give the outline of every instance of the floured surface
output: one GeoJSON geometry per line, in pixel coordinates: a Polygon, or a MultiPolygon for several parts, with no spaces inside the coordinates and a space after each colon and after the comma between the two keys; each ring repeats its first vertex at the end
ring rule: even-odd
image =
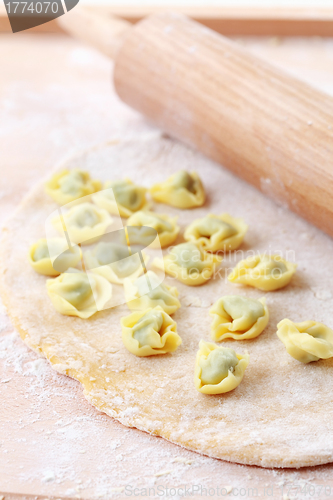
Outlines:
{"type": "Polygon", "coordinates": [[[142,498],[148,497],[142,490],[150,488],[150,498],[160,496],[175,487],[179,494],[173,498],[184,498],[184,488],[192,499],[205,496],[205,490],[220,496],[222,489],[232,488],[231,498],[247,491],[250,497],[281,499],[284,494],[292,498],[301,492],[315,491],[317,496],[333,485],[330,465],[294,470],[272,470],[240,465],[210,458],[186,450],[166,441],[137,430],[127,428],[104,414],[100,413],[82,397],[82,389],[79,383],[52,370],[48,362],[26,347],[4,316],[4,310],[0,307],[1,338],[0,343],[1,377],[1,393],[6,405],[1,408],[0,432],[1,438],[0,454],[1,460],[1,492],[14,491],[18,493],[59,497],[102,498],[126,498],[138,487],[142,498]]]}
{"type": "Polygon", "coordinates": [[[235,216],[243,216],[250,227],[242,251],[294,251],[299,271],[286,289],[266,294],[271,319],[268,327],[259,338],[247,342],[226,341],[221,344],[242,353],[247,349],[250,354],[250,363],[242,383],[234,392],[221,396],[205,396],[194,390],[193,369],[198,343],[201,338],[209,340],[209,306],[222,294],[242,293],[257,299],[264,294],[257,290],[233,285],[225,281],[224,270],[233,266],[235,262],[223,262],[221,276],[201,287],[191,288],[167,278],[166,282],[179,288],[182,307],[174,316],[184,343],[174,354],[156,358],[138,359],[126,351],[121,342],[119,318],[128,313],[127,306],[99,313],[87,321],[62,316],[54,311],[45,291],[45,278],[37,275],[28,266],[26,255],[29,244],[43,235],[45,219],[56,207],[39,188],[26,200],[14,219],[8,223],[1,252],[4,299],[12,318],[28,345],[47,356],[57,370],[75,377],[84,384],[86,398],[104,412],[116,417],[124,424],[137,427],[208,455],[244,463],[283,467],[313,465],[332,461],[331,382],[332,361],[328,360],[305,366],[289,357],[275,334],[276,323],[285,317],[296,321],[310,318],[332,325],[330,282],[332,241],[319,231],[272,203],[216,165],[178,144],[155,137],[100,148],[70,162],[68,166],[86,169],[103,180],[126,176],[147,186],[182,168],[197,170],[204,181],[208,196],[207,204],[199,209],[183,211],[155,204],[155,210],[180,215],[179,223],[183,227],[195,218],[210,212],[229,212],[235,216]]]}

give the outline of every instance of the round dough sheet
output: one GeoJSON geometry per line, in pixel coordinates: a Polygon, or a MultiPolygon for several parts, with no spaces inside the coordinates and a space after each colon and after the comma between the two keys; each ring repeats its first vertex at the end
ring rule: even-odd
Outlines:
{"type": "Polygon", "coordinates": [[[305,365],[290,357],[275,332],[277,323],[286,317],[294,321],[318,320],[333,328],[333,305],[331,287],[333,243],[331,239],[284,208],[278,206],[221,167],[182,145],[162,136],[150,136],[145,139],[110,143],[93,149],[67,161],[65,167],[88,170],[93,178],[104,180],[128,177],[140,185],[149,186],[182,169],[196,170],[202,179],[207,193],[207,201],[202,208],[182,210],[154,203],[152,208],[157,212],[178,216],[182,231],[193,220],[206,214],[227,212],[236,217],[243,217],[250,227],[242,247],[222,262],[219,275],[200,287],[189,287],[169,277],[164,282],[178,288],[182,307],[173,315],[183,342],[175,353],[139,359],[126,350],[121,339],[120,318],[130,313],[126,304],[99,312],[87,320],[61,315],[55,311],[46,292],[46,278],[35,273],[28,263],[28,248],[31,243],[45,236],[44,221],[58,207],[45,193],[42,184],[27,196],[4,229],[1,245],[1,289],[4,303],[13,322],[26,344],[49,360],[55,370],[81,381],[85,397],[97,408],[123,423],[162,437],[189,449],[225,460],[268,467],[299,467],[331,462],[333,458],[333,403],[332,399],[333,359],[305,365]],[[270,315],[269,325],[257,339],[244,341],[225,340],[219,344],[242,354],[249,351],[250,362],[241,385],[232,392],[214,396],[205,395],[196,391],[193,380],[195,358],[200,338],[210,342],[210,323],[209,308],[221,295],[239,294],[254,298],[266,297],[270,315]],[[248,287],[233,285],[226,280],[226,275],[237,262],[252,252],[282,252],[283,256],[298,262],[298,271],[286,289],[266,293],[248,287]]]}

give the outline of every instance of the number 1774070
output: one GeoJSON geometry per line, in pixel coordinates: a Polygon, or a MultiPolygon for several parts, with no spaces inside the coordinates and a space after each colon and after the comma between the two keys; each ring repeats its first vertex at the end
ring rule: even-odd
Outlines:
{"type": "Polygon", "coordinates": [[[58,13],[59,6],[58,2],[51,2],[47,1],[39,2],[32,2],[18,1],[16,2],[10,2],[6,4],[8,14],[15,14],[19,15],[26,14],[44,14],[51,13],[55,14],[58,13]]]}

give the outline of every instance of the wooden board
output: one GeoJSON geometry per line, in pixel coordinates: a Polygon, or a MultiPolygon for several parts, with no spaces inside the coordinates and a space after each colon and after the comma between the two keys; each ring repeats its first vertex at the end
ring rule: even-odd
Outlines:
{"type": "MultiPolygon", "coordinates": [[[[151,13],[173,10],[183,13],[212,29],[225,35],[298,36],[319,36],[326,37],[333,36],[333,8],[242,8],[220,7],[179,7],[173,6],[171,10],[166,2],[165,6],[144,7],[130,6],[95,6],[90,8],[95,12],[99,12],[106,16],[116,15],[134,24],[151,13]]],[[[44,33],[49,32],[62,32],[56,21],[52,21],[36,27],[28,31],[44,33]]],[[[4,6],[0,5],[0,32],[11,32],[10,24],[4,6]]]]}
{"type": "MultiPolygon", "coordinates": [[[[314,498],[329,498],[322,486],[333,489],[331,465],[295,471],[273,471],[227,463],[198,455],[133,429],[127,429],[94,409],[84,400],[79,385],[68,378],[55,374],[44,360],[40,360],[17,339],[3,309],[0,311],[0,384],[2,399],[0,411],[0,491],[42,496],[94,498],[123,498],[133,488],[184,487],[220,488],[234,487],[233,495],[251,496],[250,489],[257,489],[259,498],[267,497],[281,499],[284,495],[304,498],[314,491],[314,498]]],[[[154,133],[154,129],[142,118],[120,102],[110,87],[110,62],[99,55],[62,35],[0,35],[0,115],[0,144],[1,158],[0,197],[0,223],[10,214],[23,195],[61,159],[82,149],[114,137],[132,136],[144,133],[154,133]]],[[[333,50],[331,40],[283,40],[271,39],[238,39],[256,53],[271,60],[333,94],[333,50]]]]}

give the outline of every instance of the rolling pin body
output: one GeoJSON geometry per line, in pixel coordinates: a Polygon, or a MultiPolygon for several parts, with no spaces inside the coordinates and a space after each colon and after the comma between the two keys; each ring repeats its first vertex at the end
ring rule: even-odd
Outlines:
{"type": "MultiPolygon", "coordinates": [[[[182,15],[171,13],[152,15],[133,26],[112,16],[102,17],[81,8],[77,8],[59,19],[60,24],[69,32],[91,44],[115,60],[114,79],[116,89],[122,100],[145,115],[171,135],[198,149],[259,189],[273,199],[294,211],[333,236],[333,98],[321,92],[254,56],[236,43],[193,21],[182,15]]],[[[227,186],[221,186],[221,196],[227,186]]]]}
{"type": "MultiPolygon", "coordinates": [[[[239,45],[179,14],[158,14],[150,17],[140,22],[128,32],[117,55],[114,74],[115,87],[122,100],[148,117],[171,135],[198,149],[258,188],[276,201],[290,208],[333,236],[333,102],[332,98],[250,54],[239,45]]],[[[226,186],[221,186],[222,193],[226,186]]]]}

